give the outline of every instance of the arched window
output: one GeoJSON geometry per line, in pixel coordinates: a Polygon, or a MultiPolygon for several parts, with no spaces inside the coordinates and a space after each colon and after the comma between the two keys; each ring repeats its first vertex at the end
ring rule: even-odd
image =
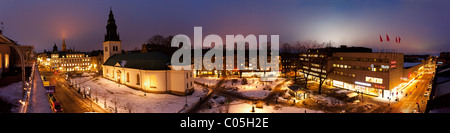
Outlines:
{"type": "Polygon", "coordinates": [[[136,84],[139,85],[140,85],[140,75],[138,73],[136,79],[137,79],[136,84]]]}

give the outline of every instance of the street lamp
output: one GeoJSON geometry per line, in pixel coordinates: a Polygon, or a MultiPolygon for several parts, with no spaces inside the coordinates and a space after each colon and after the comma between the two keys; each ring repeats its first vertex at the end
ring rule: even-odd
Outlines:
{"type": "Polygon", "coordinates": [[[187,97],[188,89],[186,89],[185,92],[185,96],[186,102],[185,107],[189,106],[188,105],[187,102],[187,97]]]}

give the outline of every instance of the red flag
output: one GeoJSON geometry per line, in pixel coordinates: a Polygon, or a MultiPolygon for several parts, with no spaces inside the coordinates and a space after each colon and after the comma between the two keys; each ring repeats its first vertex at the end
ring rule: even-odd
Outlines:
{"type": "Polygon", "coordinates": [[[390,41],[389,37],[386,33],[386,37],[387,39],[385,40],[390,41]]]}
{"type": "Polygon", "coordinates": [[[383,42],[383,40],[380,34],[379,38],[380,36],[380,42],[383,42]]]}
{"type": "Polygon", "coordinates": [[[402,38],[398,37],[398,43],[400,43],[401,39],[402,38]]]}
{"type": "Polygon", "coordinates": [[[397,35],[395,39],[396,43],[398,43],[398,39],[397,35]]]}

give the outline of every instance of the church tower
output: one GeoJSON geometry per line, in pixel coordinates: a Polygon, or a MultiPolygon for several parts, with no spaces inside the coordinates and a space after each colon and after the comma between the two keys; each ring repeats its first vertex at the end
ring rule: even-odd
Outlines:
{"type": "Polygon", "coordinates": [[[62,49],[63,52],[66,52],[66,47],[65,38],[63,38],[62,49]]]}
{"type": "Polygon", "coordinates": [[[116,54],[121,54],[122,51],[121,46],[121,42],[119,36],[119,35],[117,32],[117,26],[115,23],[114,15],[113,14],[112,9],[110,9],[110,12],[108,22],[106,27],[107,31],[104,38],[103,47],[103,63],[110,57],[116,54]]]}

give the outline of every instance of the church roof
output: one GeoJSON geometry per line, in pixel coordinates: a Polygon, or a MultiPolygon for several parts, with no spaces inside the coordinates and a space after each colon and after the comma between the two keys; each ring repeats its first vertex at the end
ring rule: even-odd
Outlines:
{"type": "Polygon", "coordinates": [[[146,53],[132,53],[118,54],[114,55],[108,59],[107,60],[103,65],[111,66],[115,66],[117,63],[121,65],[126,68],[130,68],[146,70],[170,70],[169,65],[171,58],[160,52],[150,52],[146,53]]]}

